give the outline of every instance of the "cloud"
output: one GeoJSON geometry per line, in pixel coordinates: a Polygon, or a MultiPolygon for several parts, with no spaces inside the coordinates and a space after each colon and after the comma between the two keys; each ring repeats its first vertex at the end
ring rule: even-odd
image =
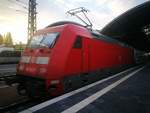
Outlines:
{"type": "Polygon", "coordinates": [[[24,41],[24,44],[27,40],[27,21],[28,17],[27,19],[27,14],[26,14],[22,12],[20,11],[26,11],[25,10],[22,6],[21,4],[17,4],[14,0],[1,0],[0,5],[1,9],[0,10],[0,34],[4,34],[3,35],[7,32],[11,32],[12,34],[13,39],[18,42],[20,41],[24,41]],[[15,10],[21,10],[19,11],[21,12],[19,12],[15,10]]]}
{"type": "Polygon", "coordinates": [[[133,7],[133,0],[127,1],[125,1],[121,0],[123,1],[118,0],[114,0],[112,3],[112,1],[107,4],[111,11],[112,11],[112,15],[116,16],[115,17],[121,14],[129,9],[133,7]]]}
{"type": "Polygon", "coordinates": [[[100,14],[99,13],[94,11],[95,12],[91,12],[90,11],[89,16],[93,24],[93,28],[101,30],[100,29],[102,28],[109,22],[114,19],[113,18],[111,15],[109,15],[104,13],[100,14]],[[91,18],[92,17],[94,18],[91,18]]]}

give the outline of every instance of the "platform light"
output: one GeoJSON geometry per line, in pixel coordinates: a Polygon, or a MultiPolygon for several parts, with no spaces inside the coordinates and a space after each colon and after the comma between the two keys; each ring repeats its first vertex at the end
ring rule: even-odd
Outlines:
{"type": "MultiPolygon", "coordinates": [[[[144,26],[142,29],[142,31],[146,34],[144,35],[150,36],[150,25],[146,25],[148,26],[144,26]]],[[[149,36],[148,38],[150,38],[149,36]]]]}

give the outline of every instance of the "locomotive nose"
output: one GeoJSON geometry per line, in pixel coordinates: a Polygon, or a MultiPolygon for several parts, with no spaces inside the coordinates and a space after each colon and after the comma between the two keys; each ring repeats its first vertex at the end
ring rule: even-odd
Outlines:
{"type": "Polygon", "coordinates": [[[30,57],[30,61],[28,63],[27,59],[25,62],[21,62],[18,67],[18,72],[20,72],[24,74],[27,74],[33,76],[42,75],[46,73],[47,72],[47,68],[49,61],[50,58],[49,57],[41,56],[43,57],[39,56],[41,57],[30,57]]]}
{"type": "Polygon", "coordinates": [[[22,56],[19,64],[17,69],[17,73],[23,75],[31,76],[33,77],[37,77],[44,78],[45,75],[47,71],[48,63],[49,65],[50,55],[50,49],[46,48],[37,48],[35,49],[30,49],[26,50],[22,56]]]}

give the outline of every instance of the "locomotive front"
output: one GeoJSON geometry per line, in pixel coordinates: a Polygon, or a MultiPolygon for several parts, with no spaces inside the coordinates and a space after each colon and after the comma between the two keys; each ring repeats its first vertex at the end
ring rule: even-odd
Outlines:
{"type": "Polygon", "coordinates": [[[46,92],[46,83],[47,75],[49,72],[49,66],[51,58],[51,54],[56,43],[60,35],[60,30],[58,29],[47,29],[45,30],[41,30],[36,33],[28,44],[22,55],[22,56],[17,68],[17,75],[19,84],[18,87],[18,92],[20,95],[39,96],[44,93],[46,92]]]}

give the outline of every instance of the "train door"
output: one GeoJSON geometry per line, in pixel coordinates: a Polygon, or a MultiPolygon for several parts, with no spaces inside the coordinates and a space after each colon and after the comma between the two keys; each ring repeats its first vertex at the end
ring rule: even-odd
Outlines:
{"type": "Polygon", "coordinates": [[[81,36],[77,36],[75,43],[73,48],[78,48],[78,50],[81,50],[81,72],[83,73],[87,73],[89,69],[89,46],[88,42],[89,44],[89,39],[85,37],[81,36]]]}
{"type": "Polygon", "coordinates": [[[89,70],[89,39],[84,37],[82,38],[83,42],[82,40],[82,47],[83,45],[82,50],[82,67],[83,73],[87,73],[89,70]]]}

